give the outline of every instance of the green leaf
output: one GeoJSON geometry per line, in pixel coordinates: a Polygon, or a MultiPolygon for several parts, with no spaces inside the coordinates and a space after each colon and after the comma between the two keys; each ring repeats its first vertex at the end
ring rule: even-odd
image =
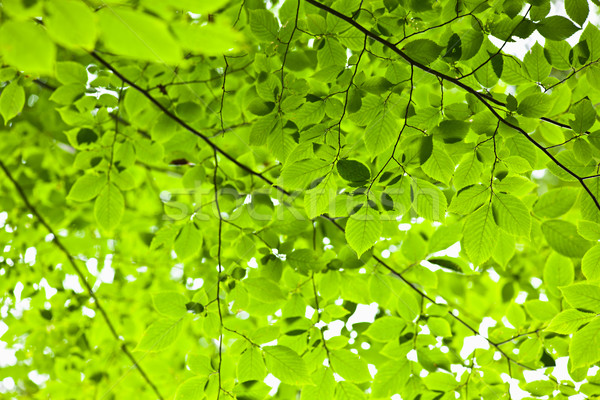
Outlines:
{"type": "Polygon", "coordinates": [[[358,387],[352,383],[343,381],[337,383],[337,386],[335,394],[335,400],[364,400],[367,398],[364,392],[358,387]]]}
{"type": "Polygon", "coordinates": [[[453,184],[456,189],[459,190],[465,187],[478,183],[480,180],[481,175],[483,171],[483,164],[479,161],[474,153],[465,156],[454,172],[453,184]]]}
{"type": "Polygon", "coordinates": [[[316,372],[312,374],[312,380],[315,386],[308,385],[303,387],[302,390],[300,400],[329,400],[333,398],[335,390],[336,384],[332,371],[328,368],[319,368],[316,372]]]}
{"type": "Polygon", "coordinates": [[[44,18],[44,24],[50,36],[59,44],[63,46],[75,49],[81,47],[87,50],[93,50],[97,34],[95,16],[91,9],[84,3],[73,0],[54,0],[46,5],[46,15],[44,18]]]}
{"type": "Polygon", "coordinates": [[[351,248],[355,251],[359,257],[373,246],[380,237],[382,231],[382,227],[380,221],[379,213],[365,204],[358,212],[350,216],[347,223],[345,236],[347,241],[351,248]]]}
{"type": "Polygon", "coordinates": [[[428,159],[422,166],[423,171],[432,178],[444,183],[448,184],[454,172],[455,164],[444,149],[442,144],[436,141],[433,147],[432,155],[428,159]]]}
{"type": "Polygon", "coordinates": [[[109,183],[101,191],[95,201],[94,208],[94,214],[99,227],[106,232],[110,232],[118,226],[124,213],[125,205],[123,196],[121,192],[113,183],[109,183]]]}
{"type": "Polygon", "coordinates": [[[139,351],[157,352],[165,349],[175,343],[183,330],[183,324],[181,319],[177,320],[167,319],[159,319],[151,324],[144,332],[137,346],[134,350],[139,351]]]}
{"type": "Polygon", "coordinates": [[[250,26],[253,33],[259,40],[266,42],[275,42],[277,39],[279,31],[279,25],[274,15],[270,11],[258,9],[250,11],[250,26]]]}
{"type": "Polygon", "coordinates": [[[285,346],[278,345],[274,346],[268,346],[263,348],[265,356],[267,370],[284,383],[297,386],[308,384],[312,383],[307,366],[302,358],[294,351],[285,346]]]}
{"type": "Polygon", "coordinates": [[[372,379],[366,361],[348,350],[335,350],[331,352],[329,361],[333,369],[346,380],[352,382],[357,382],[357,383],[369,381],[372,379]]]}
{"type": "Polygon", "coordinates": [[[589,99],[584,99],[577,103],[571,108],[571,113],[575,116],[574,120],[569,120],[570,127],[577,133],[583,133],[590,129],[594,123],[596,119],[596,112],[589,99]]]}
{"type": "Polygon", "coordinates": [[[482,264],[489,259],[492,253],[497,236],[496,235],[497,227],[494,221],[491,205],[484,205],[466,218],[464,227],[462,244],[470,260],[477,266],[482,264]]]}
{"type": "Polygon", "coordinates": [[[19,85],[17,81],[13,81],[5,87],[0,94],[0,113],[4,120],[4,124],[7,125],[9,121],[18,115],[23,109],[25,102],[25,92],[22,86],[19,85]]]}
{"type": "Polygon", "coordinates": [[[525,308],[530,315],[535,319],[542,321],[548,321],[552,319],[559,312],[553,304],[547,301],[535,300],[531,300],[524,303],[525,308]]]}
{"type": "Polygon", "coordinates": [[[180,260],[186,260],[197,254],[202,249],[203,237],[201,230],[197,227],[195,222],[189,222],[182,227],[174,242],[174,250],[180,260]]]}
{"type": "Polygon", "coordinates": [[[129,58],[160,63],[177,64],[182,58],[182,52],[178,43],[169,31],[166,23],[162,20],[145,13],[121,8],[101,8],[96,14],[100,30],[100,38],[110,52],[129,58]]]}
{"type": "Polygon", "coordinates": [[[83,202],[89,201],[96,197],[105,186],[107,181],[106,174],[98,175],[92,173],[86,174],[78,178],[71,188],[67,197],[68,199],[83,202]]]}
{"type": "Polygon", "coordinates": [[[9,64],[19,69],[31,74],[48,75],[53,75],[56,55],[56,48],[46,32],[38,25],[31,22],[9,20],[4,22],[0,28],[0,54],[2,54],[4,63],[9,64]]]}
{"type": "Polygon", "coordinates": [[[439,188],[431,183],[422,179],[414,178],[412,182],[411,188],[412,204],[417,213],[423,218],[434,221],[444,221],[447,205],[447,200],[445,196],[439,188]]]}
{"type": "Polygon", "coordinates": [[[554,296],[560,296],[559,287],[570,285],[574,280],[574,267],[572,261],[568,258],[553,251],[548,258],[545,265],[543,275],[543,279],[549,290],[554,296]]]}
{"type": "Polygon", "coordinates": [[[548,96],[544,94],[540,93],[529,95],[522,99],[519,103],[517,110],[518,113],[524,116],[532,118],[536,118],[541,117],[547,114],[552,108],[552,102],[548,96]]]}
{"type": "Polygon", "coordinates": [[[568,257],[582,257],[592,244],[578,234],[576,226],[569,222],[561,220],[550,220],[542,223],[541,226],[542,231],[549,245],[557,252],[568,257]]]}
{"type": "Polygon", "coordinates": [[[560,288],[565,298],[570,305],[576,308],[592,311],[596,313],[600,313],[600,288],[597,284],[581,283],[577,283],[567,286],[560,288]]]}
{"type": "Polygon", "coordinates": [[[384,151],[389,150],[397,138],[399,132],[395,117],[391,111],[386,108],[369,123],[364,132],[365,140],[365,145],[370,154],[374,157],[384,151]]]}
{"type": "Polygon", "coordinates": [[[585,43],[589,52],[590,60],[597,60],[600,56],[600,32],[594,24],[588,23],[585,28],[580,38],[580,41],[585,43]]]}
{"type": "Polygon", "coordinates": [[[533,212],[539,216],[549,218],[556,218],[568,212],[576,201],[578,194],[578,190],[573,187],[559,187],[561,188],[554,189],[547,192],[542,195],[533,206],[533,212]]]}
{"type": "Polygon", "coordinates": [[[267,376],[267,372],[261,351],[256,346],[249,346],[242,354],[237,365],[237,377],[240,382],[252,381],[254,380],[261,381],[267,376]]]}
{"type": "Polygon", "coordinates": [[[558,15],[554,15],[543,19],[536,26],[536,28],[543,37],[550,40],[561,41],[567,39],[580,29],[566,18],[558,15]]]}
{"type": "Polygon", "coordinates": [[[531,222],[530,213],[528,209],[520,199],[512,195],[501,193],[496,193],[492,199],[494,219],[497,225],[509,233],[517,235],[529,236],[531,222]]]}
{"type": "Polygon", "coordinates": [[[569,309],[564,311],[563,311],[556,315],[545,330],[548,331],[566,335],[575,333],[583,325],[589,322],[597,316],[593,313],[584,312],[574,309],[569,309]]]}
{"type": "Polygon", "coordinates": [[[244,286],[247,290],[249,295],[261,301],[269,303],[277,302],[286,299],[282,292],[280,287],[275,283],[272,280],[260,277],[261,278],[248,278],[243,281],[244,286]]]}
{"type": "Polygon", "coordinates": [[[440,46],[433,41],[428,39],[418,39],[412,41],[405,45],[403,49],[407,55],[416,61],[421,63],[427,65],[431,63],[437,59],[441,54],[444,49],[442,46],[440,46]]]}
{"type": "Polygon", "coordinates": [[[582,272],[588,280],[600,280],[600,244],[596,244],[596,245],[587,251],[583,257],[582,262],[582,272]]]}
{"type": "Polygon", "coordinates": [[[202,400],[205,396],[205,388],[208,382],[208,379],[204,377],[193,377],[188,379],[179,385],[176,392],[175,396],[175,400],[202,400]]]}
{"type": "Polygon", "coordinates": [[[565,9],[568,16],[575,22],[582,27],[588,16],[589,12],[589,5],[587,0],[565,0],[565,9]]]}
{"type": "Polygon", "coordinates": [[[444,392],[448,392],[454,390],[458,385],[458,383],[452,374],[445,373],[439,372],[433,372],[426,376],[423,380],[428,389],[438,391],[444,392]]]}
{"type": "Polygon", "coordinates": [[[582,220],[578,222],[577,226],[577,230],[579,234],[587,240],[596,241],[600,240],[600,224],[594,222],[582,220]]]}
{"type": "Polygon", "coordinates": [[[529,75],[533,80],[537,82],[541,82],[545,80],[550,74],[552,68],[546,59],[543,48],[540,44],[536,42],[534,46],[532,46],[530,52],[526,54],[523,60],[526,68],[529,75]]]}
{"type": "Polygon", "coordinates": [[[369,168],[360,162],[355,160],[342,159],[337,162],[337,168],[338,172],[342,178],[348,181],[353,182],[363,182],[367,181],[371,178],[371,174],[369,168]]]}
{"type": "Polygon", "coordinates": [[[596,318],[586,326],[574,334],[569,349],[569,355],[574,368],[583,367],[588,367],[600,361],[600,318],[596,318]]]}
{"type": "Polygon", "coordinates": [[[318,178],[325,176],[332,168],[330,163],[326,161],[318,159],[304,159],[288,165],[283,169],[280,179],[280,184],[284,187],[294,189],[305,189],[313,181],[318,178]]]}
{"type": "Polygon", "coordinates": [[[364,333],[375,341],[386,342],[397,339],[406,325],[402,319],[394,316],[383,316],[383,317],[376,319],[374,323],[370,325],[364,333]]]}
{"type": "Polygon", "coordinates": [[[382,365],[378,369],[373,382],[372,392],[373,398],[389,398],[395,394],[402,391],[410,375],[410,365],[407,359],[389,361],[382,365]]]}
{"type": "Polygon", "coordinates": [[[432,335],[436,336],[447,337],[451,337],[452,333],[450,325],[445,318],[436,317],[432,317],[427,320],[427,325],[429,328],[432,335]]]}
{"type": "Polygon", "coordinates": [[[188,299],[183,295],[177,292],[161,292],[152,294],[152,299],[155,309],[161,314],[167,317],[177,319],[184,317],[187,313],[186,303],[188,303],[188,299]]]}

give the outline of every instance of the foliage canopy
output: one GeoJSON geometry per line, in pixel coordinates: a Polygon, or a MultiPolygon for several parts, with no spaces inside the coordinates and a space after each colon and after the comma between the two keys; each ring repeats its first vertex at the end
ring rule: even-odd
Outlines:
{"type": "Polygon", "coordinates": [[[8,398],[203,399],[492,399],[519,396],[565,398],[578,394],[595,398],[600,392],[600,343],[600,129],[596,107],[600,100],[600,30],[587,20],[597,17],[596,0],[565,0],[562,15],[549,0],[418,0],[152,1],[4,0],[0,6],[0,155],[0,308],[5,346],[15,354],[0,370],[1,389],[8,398]],[[523,60],[502,51],[510,41],[529,46],[523,60]],[[372,322],[358,319],[367,305],[376,311],[372,322]]]}

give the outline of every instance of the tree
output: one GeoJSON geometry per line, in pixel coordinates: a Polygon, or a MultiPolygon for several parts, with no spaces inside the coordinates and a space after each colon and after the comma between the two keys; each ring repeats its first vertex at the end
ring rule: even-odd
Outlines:
{"type": "Polygon", "coordinates": [[[0,391],[9,398],[286,399],[484,399],[549,396],[562,400],[578,393],[594,398],[600,394],[600,376],[594,367],[600,360],[600,131],[596,107],[600,100],[600,31],[588,18],[597,18],[597,0],[565,0],[565,15],[553,13],[550,1],[308,0],[183,1],[9,1],[0,5],[0,111],[4,124],[0,131],[0,277],[5,365],[0,371],[0,391]],[[372,322],[355,322],[366,304],[377,309],[372,322]],[[528,50],[523,59],[503,51],[513,41],[528,50]],[[536,371],[546,378],[527,382],[525,371],[536,371]],[[556,372],[556,365],[567,365],[568,374],[556,372]]]}

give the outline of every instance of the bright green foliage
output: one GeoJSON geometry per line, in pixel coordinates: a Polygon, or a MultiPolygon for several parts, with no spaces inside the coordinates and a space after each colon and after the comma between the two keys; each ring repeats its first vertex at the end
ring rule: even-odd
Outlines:
{"type": "Polygon", "coordinates": [[[477,399],[598,397],[600,350],[600,131],[600,37],[597,0],[564,0],[564,9],[549,1],[249,0],[174,0],[152,1],[5,0],[0,4],[0,317],[0,398],[101,399],[250,400],[477,399]],[[524,371],[535,371],[548,377],[531,381],[524,371]]]}

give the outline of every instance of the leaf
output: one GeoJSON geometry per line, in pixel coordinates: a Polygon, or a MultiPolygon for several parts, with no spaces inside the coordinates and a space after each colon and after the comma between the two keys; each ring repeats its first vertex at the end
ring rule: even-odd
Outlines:
{"type": "Polygon", "coordinates": [[[547,114],[552,108],[552,103],[550,99],[547,95],[540,93],[529,95],[522,99],[519,103],[517,110],[518,113],[524,116],[532,118],[536,118],[541,117],[547,114]]]}
{"type": "Polygon", "coordinates": [[[568,212],[576,201],[578,194],[578,189],[571,187],[559,187],[561,188],[554,189],[547,192],[542,195],[533,206],[533,212],[539,216],[549,218],[556,218],[568,212]]]}
{"type": "Polygon", "coordinates": [[[431,155],[425,163],[421,166],[424,172],[432,178],[444,183],[448,184],[454,172],[455,164],[439,142],[436,142],[431,155]]]}
{"type": "Polygon", "coordinates": [[[189,222],[184,225],[175,239],[174,246],[175,253],[180,260],[186,260],[197,254],[202,249],[203,237],[201,230],[197,227],[195,222],[189,222]]]}
{"type": "Polygon", "coordinates": [[[31,74],[48,75],[53,75],[56,55],[56,47],[49,37],[45,30],[32,22],[10,20],[4,21],[0,29],[0,52],[3,56],[3,62],[31,74]]]}
{"type": "Polygon", "coordinates": [[[371,324],[364,333],[375,341],[386,342],[397,339],[406,325],[402,319],[394,316],[383,316],[383,317],[375,319],[374,323],[371,324]]]}
{"type": "Polygon", "coordinates": [[[155,309],[161,314],[167,317],[177,319],[184,317],[187,313],[186,303],[188,303],[188,299],[183,295],[177,292],[161,292],[152,294],[152,299],[155,309]]]}
{"type": "Polygon", "coordinates": [[[106,232],[112,232],[119,224],[123,215],[125,207],[123,196],[121,192],[113,183],[110,183],[104,187],[96,199],[94,206],[94,214],[99,227],[106,232]]]}
{"type": "Polygon", "coordinates": [[[109,51],[124,57],[145,61],[164,63],[174,65],[182,60],[182,51],[176,39],[171,35],[165,22],[148,14],[121,8],[107,7],[101,9],[96,13],[100,30],[100,38],[109,51]]]}
{"type": "Polygon", "coordinates": [[[481,175],[483,171],[483,166],[481,162],[477,160],[474,152],[472,155],[466,155],[458,166],[454,173],[453,183],[455,188],[459,190],[465,187],[478,183],[480,180],[481,175]]]}
{"type": "Polygon", "coordinates": [[[389,149],[396,139],[399,132],[397,129],[396,119],[390,111],[384,108],[384,110],[375,117],[369,124],[364,131],[366,148],[373,157],[389,149]]]}
{"type": "Polygon", "coordinates": [[[449,392],[455,389],[458,385],[458,383],[452,374],[445,373],[439,372],[433,372],[426,376],[423,380],[428,389],[438,391],[445,392],[449,392]]]}
{"type": "Polygon", "coordinates": [[[247,290],[249,295],[261,301],[269,303],[277,302],[286,299],[279,286],[272,281],[272,280],[260,277],[261,278],[248,278],[243,281],[244,286],[247,290]]]}
{"type": "Polygon", "coordinates": [[[594,222],[581,220],[582,221],[578,221],[577,230],[579,234],[587,240],[596,241],[600,240],[600,224],[594,222]]]}
{"type": "Polygon", "coordinates": [[[366,361],[348,350],[335,350],[330,352],[330,357],[329,362],[334,370],[347,381],[359,383],[369,381],[372,379],[368,369],[366,361]]]}
{"type": "Polygon", "coordinates": [[[59,44],[63,46],[75,49],[81,47],[88,50],[93,50],[97,35],[95,17],[91,9],[84,3],[73,0],[54,0],[46,5],[46,10],[47,14],[44,18],[44,24],[50,36],[59,44]]]}
{"type": "Polygon", "coordinates": [[[267,372],[261,351],[256,346],[249,346],[242,354],[237,365],[237,377],[240,382],[252,381],[254,380],[261,381],[267,376],[267,372]]]}
{"type": "Polygon", "coordinates": [[[444,49],[443,47],[428,39],[418,39],[412,41],[405,45],[403,49],[407,55],[416,61],[421,63],[427,65],[431,63],[437,59],[441,54],[444,49]]]}
{"type": "Polygon", "coordinates": [[[177,320],[167,319],[159,319],[151,324],[144,332],[137,346],[134,350],[137,351],[142,351],[157,352],[163,350],[177,342],[177,340],[183,329],[183,324],[181,319],[177,320]]]}
{"type": "Polygon", "coordinates": [[[549,245],[557,252],[568,257],[582,257],[592,244],[578,234],[576,226],[569,222],[561,220],[550,220],[542,223],[541,226],[542,231],[549,245]]]}
{"type": "Polygon", "coordinates": [[[596,245],[587,251],[582,260],[582,272],[588,280],[600,280],[600,244],[596,244],[596,245]]]}
{"type": "Polygon", "coordinates": [[[576,283],[571,285],[560,288],[567,302],[573,307],[592,311],[596,313],[600,313],[600,286],[588,283],[576,283]]]}
{"type": "Polygon", "coordinates": [[[92,173],[83,175],[77,179],[71,188],[67,197],[68,199],[83,202],[89,201],[96,197],[105,186],[107,181],[105,174],[97,175],[92,173]]]}
{"type": "Polygon", "coordinates": [[[590,129],[594,123],[597,115],[595,110],[591,103],[589,99],[583,99],[571,107],[571,112],[575,117],[575,119],[569,121],[570,127],[577,133],[583,133],[590,129]]]}
{"type": "Polygon", "coordinates": [[[19,114],[23,109],[25,102],[25,92],[22,86],[19,85],[17,81],[13,81],[5,87],[0,94],[0,113],[3,117],[5,126],[8,125],[8,122],[19,114]]]}
{"type": "Polygon", "coordinates": [[[582,27],[588,16],[589,12],[589,5],[587,0],[565,0],[565,9],[568,16],[575,22],[582,27]]]}
{"type": "Polygon", "coordinates": [[[274,15],[270,11],[258,9],[250,11],[250,26],[253,33],[259,40],[266,42],[274,42],[277,40],[279,29],[279,25],[274,15]]]}
{"type": "Polygon", "coordinates": [[[312,374],[312,379],[315,386],[308,385],[303,387],[300,400],[329,400],[333,398],[336,384],[333,374],[330,368],[319,368],[316,372],[312,374]]]}
{"type": "Polygon", "coordinates": [[[536,26],[536,28],[541,35],[545,38],[551,40],[559,41],[567,39],[580,29],[571,22],[571,21],[564,17],[556,15],[542,19],[536,26]]]}
{"type": "Polygon", "coordinates": [[[335,400],[364,400],[367,398],[364,392],[358,387],[354,384],[349,382],[341,381],[337,383],[335,395],[335,400]]]}
{"type": "Polygon", "coordinates": [[[412,204],[417,213],[423,218],[434,221],[444,221],[447,205],[447,199],[439,188],[427,181],[416,178],[415,177],[412,181],[411,190],[412,204]]]}
{"type": "Polygon", "coordinates": [[[566,335],[574,333],[583,325],[589,322],[597,316],[593,313],[584,312],[574,309],[568,309],[556,315],[545,330],[548,331],[566,335]]]}
{"type": "Polygon", "coordinates": [[[306,188],[313,181],[318,178],[325,176],[331,169],[331,164],[323,160],[315,159],[306,159],[297,161],[285,167],[282,172],[280,179],[280,182],[283,187],[295,189],[295,188],[302,189],[306,188]]]}
{"type": "Polygon", "coordinates": [[[302,358],[294,351],[286,346],[277,345],[275,346],[268,346],[263,348],[265,356],[267,370],[284,383],[297,386],[308,384],[312,383],[307,366],[302,358]]]}
{"type": "Polygon", "coordinates": [[[524,303],[525,308],[530,315],[535,319],[542,321],[548,321],[552,319],[559,311],[550,302],[539,300],[531,300],[524,303]]]}
{"type": "Polygon", "coordinates": [[[529,236],[531,221],[529,210],[521,200],[514,196],[508,194],[496,193],[492,200],[493,208],[493,213],[495,221],[499,227],[511,234],[529,236]]]}
{"type": "Polygon", "coordinates": [[[493,219],[492,207],[488,205],[484,205],[467,217],[464,227],[462,244],[470,260],[477,266],[482,264],[489,259],[492,253],[496,239],[496,233],[497,227],[493,219]]]}
{"type": "Polygon", "coordinates": [[[378,369],[373,382],[372,393],[374,398],[389,398],[396,393],[401,392],[409,378],[410,374],[410,365],[407,359],[389,361],[382,365],[378,369]]]}
{"type": "Polygon", "coordinates": [[[559,287],[570,285],[574,280],[574,266],[570,259],[564,256],[554,252],[552,252],[548,258],[545,265],[543,275],[543,279],[549,290],[553,294],[558,297],[560,294],[559,287]]]}
{"type": "Polygon", "coordinates": [[[574,334],[569,347],[569,354],[573,367],[573,368],[584,367],[588,367],[600,361],[600,318],[596,318],[586,326],[574,334]]]}
{"type": "Polygon", "coordinates": [[[175,400],[202,400],[205,396],[205,389],[208,382],[208,379],[204,377],[193,377],[188,379],[179,385],[176,392],[175,396],[175,400]]]}
{"type": "Polygon", "coordinates": [[[374,245],[377,240],[379,240],[382,231],[382,227],[380,221],[379,213],[365,204],[359,211],[349,217],[348,222],[347,221],[345,236],[347,241],[351,248],[355,251],[359,257],[374,245]]]}
{"type": "Polygon", "coordinates": [[[523,60],[526,68],[529,75],[533,80],[537,82],[541,82],[546,79],[549,75],[551,71],[552,67],[548,62],[545,57],[543,48],[540,44],[536,42],[534,46],[532,46],[530,52],[525,55],[523,60]]]}
{"type": "Polygon", "coordinates": [[[369,168],[360,162],[355,160],[342,159],[337,162],[337,168],[338,172],[342,178],[348,181],[353,182],[362,182],[367,181],[371,178],[371,174],[369,168]]]}

